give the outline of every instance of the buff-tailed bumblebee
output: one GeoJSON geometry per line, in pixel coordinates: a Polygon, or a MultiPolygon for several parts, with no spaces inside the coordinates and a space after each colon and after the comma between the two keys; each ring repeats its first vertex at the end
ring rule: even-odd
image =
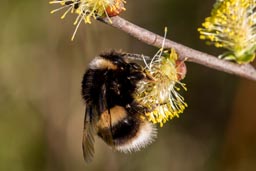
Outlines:
{"type": "Polygon", "coordinates": [[[141,65],[128,61],[127,54],[120,52],[112,51],[112,52],[101,54],[92,60],[89,65],[89,69],[85,73],[82,82],[82,96],[85,102],[86,107],[85,112],[84,126],[82,148],[83,146],[83,153],[85,161],[88,162],[92,160],[94,153],[94,137],[96,134],[107,144],[119,151],[126,152],[138,151],[138,150],[152,142],[156,136],[156,129],[153,124],[142,117],[147,110],[135,101],[133,96],[138,82],[142,80],[151,81],[152,78],[146,73],[141,65]]]}

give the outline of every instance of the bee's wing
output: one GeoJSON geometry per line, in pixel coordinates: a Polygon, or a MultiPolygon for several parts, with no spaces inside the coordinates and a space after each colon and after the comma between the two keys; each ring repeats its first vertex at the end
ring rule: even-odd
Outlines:
{"type": "Polygon", "coordinates": [[[104,84],[101,88],[101,90],[98,95],[98,101],[97,103],[89,104],[86,105],[85,115],[84,122],[83,139],[82,143],[84,159],[87,163],[88,162],[92,161],[94,154],[94,136],[95,136],[97,131],[96,129],[97,123],[99,119],[100,115],[106,108],[106,88],[104,84]]]}
{"type": "Polygon", "coordinates": [[[90,116],[92,116],[94,111],[93,110],[92,106],[86,106],[84,122],[83,138],[82,143],[83,153],[84,159],[87,163],[88,162],[92,161],[94,154],[94,137],[96,133],[96,122],[94,118],[90,116]]]}

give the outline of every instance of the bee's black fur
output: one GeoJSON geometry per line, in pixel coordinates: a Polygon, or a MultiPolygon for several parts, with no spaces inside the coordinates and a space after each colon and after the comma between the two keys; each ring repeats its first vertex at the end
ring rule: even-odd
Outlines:
{"type": "Polygon", "coordinates": [[[100,56],[116,65],[116,69],[89,69],[85,74],[83,78],[82,85],[82,95],[84,99],[87,104],[93,104],[95,105],[102,102],[99,101],[104,101],[104,97],[106,98],[105,103],[106,106],[97,110],[99,110],[99,114],[106,110],[111,108],[117,105],[125,107],[127,104],[131,104],[133,101],[133,93],[136,87],[136,83],[144,78],[146,76],[142,72],[142,68],[139,68],[136,64],[132,63],[131,64],[124,61],[123,55],[113,51],[113,52],[105,54],[101,54],[100,56]]]}

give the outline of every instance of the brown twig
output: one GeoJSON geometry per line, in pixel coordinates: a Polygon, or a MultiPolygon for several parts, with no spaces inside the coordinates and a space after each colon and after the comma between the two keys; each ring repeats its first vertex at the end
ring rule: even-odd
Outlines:
{"type": "MultiPolygon", "coordinates": [[[[256,81],[256,71],[254,67],[249,64],[244,65],[240,65],[230,62],[222,60],[214,56],[201,52],[185,46],[172,41],[166,38],[164,48],[173,48],[178,52],[180,60],[186,59],[189,61],[197,63],[211,68],[232,74],[252,80],[256,81]]],[[[99,20],[103,22],[121,30],[127,33],[141,41],[152,46],[154,46],[160,48],[162,47],[162,43],[164,39],[163,37],[156,34],[138,26],[118,16],[116,16],[111,18],[112,23],[110,23],[108,19],[101,19],[99,20]]]]}

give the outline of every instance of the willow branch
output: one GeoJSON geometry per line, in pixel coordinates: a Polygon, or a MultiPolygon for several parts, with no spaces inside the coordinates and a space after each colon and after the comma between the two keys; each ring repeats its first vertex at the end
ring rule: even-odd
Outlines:
{"type": "MultiPolygon", "coordinates": [[[[254,67],[249,64],[244,65],[240,65],[220,59],[214,56],[201,52],[172,41],[166,38],[164,48],[174,48],[177,52],[179,55],[180,60],[182,60],[186,59],[191,62],[197,63],[205,66],[211,68],[231,74],[237,75],[248,79],[256,81],[256,71],[254,67]]],[[[103,22],[121,30],[125,32],[143,42],[149,45],[160,48],[162,47],[162,43],[164,39],[163,37],[147,30],[136,25],[118,16],[116,16],[111,18],[112,23],[110,23],[108,19],[101,19],[99,20],[103,22]]]]}

